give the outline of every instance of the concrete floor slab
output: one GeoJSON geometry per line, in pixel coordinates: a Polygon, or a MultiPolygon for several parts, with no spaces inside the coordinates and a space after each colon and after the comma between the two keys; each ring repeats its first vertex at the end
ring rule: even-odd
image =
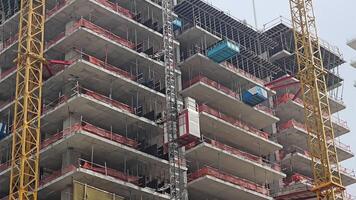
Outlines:
{"type": "MultiPolygon", "coordinates": [[[[279,104],[276,109],[277,116],[283,121],[287,121],[291,119],[294,119],[299,122],[303,123],[304,121],[304,107],[302,104],[295,101],[289,100],[288,102],[279,104]]],[[[337,121],[333,119],[333,125],[335,137],[338,137],[347,133],[351,131],[350,130],[347,126],[346,124],[342,124],[345,122],[337,122],[337,121]]]]}
{"type": "Polygon", "coordinates": [[[181,43],[182,46],[187,47],[194,47],[194,44],[203,44],[208,47],[212,45],[221,40],[223,40],[221,38],[209,32],[202,28],[197,25],[194,26],[185,30],[180,34],[177,36],[177,40],[181,43]]]}
{"type": "Polygon", "coordinates": [[[157,77],[163,77],[164,73],[164,66],[162,62],[151,59],[149,56],[143,53],[139,53],[136,51],[125,46],[115,42],[86,28],[80,27],[70,34],[60,39],[54,43],[51,47],[54,50],[50,52],[49,51],[48,56],[53,57],[57,57],[61,55],[60,51],[61,52],[65,52],[70,50],[74,47],[82,47],[85,52],[98,58],[106,58],[110,61],[112,65],[117,66],[125,66],[131,63],[131,66],[137,62],[141,66],[141,70],[147,73],[151,70],[155,71],[157,77]],[[119,60],[117,55],[120,55],[119,60]]]}
{"type": "MultiPolygon", "coordinates": [[[[295,146],[299,147],[304,150],[308,151],[308,134],[305,129],[293,126],[291,127],[283,130],[278,133],[277,136],[278,142],[282,145],[286,147],[291,146],[295,146]]],[[[337,149],[338,157],[340,162],[351,158],[355,156],[354,155],[351,151],[351,150],[346,148],[346,147],[340,145],[344,145],[340,143],[339,143],[335,143],[337,149]]]]}
{"type": "Polygon", "coordinates": [[[311,185],[306,183],[300,182],[296,183],[294,183],[290,185],[286,186],[284,186],[281,190],[274,194],[273,195],[275,198],[275,200],[298,200],[302,199],[305,200],[316,200],[316,195],[315,193],[311,191],[312,187],[311,185]]]}
{"type": "Polygon", "coordinates": [[[228,173],[260,184],[276,182],[285,177],[283,173],[272,168],[272,165],[267,163],[263,164],[256,161],[252,161],[246,158],[231,153],[225,150],[216,147],[210,144],[204,142],[186,152],[186,157],[190,162],[189,167],[191,171],[196,171],[198,168],[198,166],[211,166],[215,168],[218,168],[223,171],[228,173]]]}
{"type": "Polygon", "coordinates": [[[267,90],[267,91],[270,96],[275,94],[275,91],[269,89],[264,87],[264,83],[259,80],[257,80],[250,75],[245,74],[229,68],[222,64],[216,63],[212,60],[205,56],[201,54],[195,54],[179,64],[180,68],[182,72],[183,76],[190,78],[190,79],[199,75],[203,75],[226,86],[231,86],[231,80],[236,80],[236,83],[243,88],[249,89],[255,86],[259,86],[267,90]]]}
{"type": "Polygon", "coordinates": [[[146,118],[137,116],[122,109],[104,102],[99,101],[89,96],[84,94],[80,94],[72,97],[63,103],[48,111],[43,115],[41,121],[42,126],[42,131],[51,130],[56,130],[58,127],[58,123],[67,117],[69,113],[76,113],[76,115],[81,116],[91,121],[95,121],[98,126],[103,127],[108,127],[112,126],[114,130],[125,130],[125,127],[134,124],[135,126],[144,128],[148,131],[151,130],[158,134],[162,133],[162,129],[158,127],[156,123],[146,118]]]}
{"type": "MultiPolygon", "coordinates": [[[[312,175],[311,162],[312,162],[310,157],[302,154],[300,153],[291,153],[293,154],[288,154],[281,162],[283,168],[292,169],[296,172],[310,177],[314,176],[312,175]]],[[[341,170],[340,171],[341,177],[344,186],[348,186],[356,183],[356,176],[353,174],[346,173],[345,171],[341,170]]]]}
{"type": "Polygon", "coordinates": [[[251,190],[246,189],[240,186],[215,178],[211,176],[204,176],[188,183],[188,191],[192,196],[192,200],[199,200],[204,199],[204,195],[209,195],[222,200],[237,200],[237,196],[239,200],[271,200],[274,198],[259,193],[251,190]]]}
{"type": "Polygon", "coordinates": [[[200,114],[200,122],[201,132],[209,138],[218,138],[220,142],[229,145],[233,146],[237,146],[242,149],[252,153],[256,155],[267,155],[272,153],[283,147],[277,143],[240,128],[214,116],[204,112],[200,113],[200,114]]]}
{"type": "Polygon", "coordinates": [[[165,95],[161,93],[134,81],[129,78],[99,66],[86,60],[82,59],[78,59],[72,64],[54,76],[48,79],[44,84],[44,90],[43,92],[45,96],[49,96],[54,91],[60,91],[63,86],[71,79],[74,77],[78,77],[76,80],[83,84],[89,87],[99,93],[106,94],[112,90],[112,98],[118,95],[139,93],[140,97],[152,102],[155,101],[159,105],[165,103],[165,95]]]}
{"type": "Polygon", "coordinates": [[[67,173],[39,187],[39,193],[40,199],[48,199],[49,195],[56,191],[63,189],[72,184],[74,179],[75,180],[83,183],[87,183],[94,187],[109,191],[124,197],[129,198],[130,194],[138,199],[142,195],[143,199],[157,198],[158,200],[169,199],[168,195],[161,194],[156,192],[151,189],[139,187],[131,183],[125,182],[115,178],[108,176],[86,169],[78,168],[75,170],[67,173]]]}
{"type": "Polygon", "coordinates": [[[198,82],[187,88],[181,91],[181,94],[186,97],[187,96],[194,98],[198,103],[202,104],[206,104],[213,107],[221,112],[231,116],[238,119],[247,123],[253,123],[257,129],[266,128],[279,121],[279,119],[271,114],[264,111],[255,107],[252,107],[246,104],[239,99],[231,96],[213,87],[202,82],[198,82]]]}

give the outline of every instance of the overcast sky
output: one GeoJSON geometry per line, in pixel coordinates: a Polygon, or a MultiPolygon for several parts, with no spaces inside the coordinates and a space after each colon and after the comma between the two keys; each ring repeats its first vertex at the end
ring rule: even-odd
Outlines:
{"type": "MultiPolygon", "coordinates": [[[[346,44],[347,41],[354,37],[356,38],[356,11],[355,13],[356,4],[356,0],[339,0],[335,1],[325,0],[314,0],[315,13],[318,21],[319,36],[330,43],[339,47],[344,55],[345,60],[349,62],[354,57],[356,61],[356,52],[349,48],[346,44]]],[[[341,118],[347,121],[352,132],[342,137],[342,142],[350,145],[353,151],[356,152],[356,121],[355,117],[356,113],[356,88],[353,87],[354,80],[356,80],[356,70],[350,67],[351,66],[347,63],[340,67],[341,75],[345,80],[344,85],[343,99],[348,108],[340,113],[341,118]]],[[[289,0],[255,0],[257,9],[257,19],[258,27],[261,29],[263,25],[280,16],[284,16],[290,19],[289,4],[289,0]]],[[[253,25],[255,24],[253,12],[252,0],[208,0],[219,8],[231,14],[239,19],[246,19],[249,24],[253,25]]],[[[343,162],[342,165],[348,168],[356,169],[356,158],[351,159],[343,162]]],[[[356,196],[356,184],[353,186],[348,188],[348,192],[355,196],[356,196]]]]}

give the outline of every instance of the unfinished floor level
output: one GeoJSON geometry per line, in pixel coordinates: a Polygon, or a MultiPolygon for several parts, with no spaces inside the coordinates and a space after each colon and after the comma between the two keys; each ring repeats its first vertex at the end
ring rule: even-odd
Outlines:
{"type": "MultiPolygon", "coordinates": [[[[47,0],[45,45],[45,58],[56,62],[44,67],[43,100],[41,123],[41,139],[39,200],[79,200],[84,195],[90,200],[97,194],[101,199],[150,200],[169,200],[169,166],[167,150],[167,137],[164,132],[166,98],[165,69],[163,59],[162,11],[161,0],[47,0]]],[[[189,200],[270,200],[315,199],[312,189],[311,161],[306,143],[308,135],[304,125],[303,105],[297,93],[299,86],[294,76],[298,72],[292,47],[293,39],[290,24],[283,20],[270,23],[263,32],[233,17],[202,0],[178,0],[174,9],[174,48],[180,112],[178,140],[185,158],[181,169],[186,179],[189,200]],[[279,84],[291,86],[281,88],[279,84]]],[[[0,200],[8,199],[16,70],[15,63],[18,35],[18,4],[3,0],[0,6],[8,11],[1,15],[0,34],[0,148],[0,200]]],[[[336,69],[345,62],[337,49],[323,43],[322,48],[324,63],[328,71],[331,111],[335,117],[333,124],[337,137],[349,133],[347,123],[337,117],[339,111],[345,109],[340,88],[343,82],[336,69]]],[[[354,156],[349,146],[336,139],[338,155],[341,162],[354,156]]],[[[345,185],[356,184],[356,176],[352,170],[342,168],[342,177],[345,185]]]]}

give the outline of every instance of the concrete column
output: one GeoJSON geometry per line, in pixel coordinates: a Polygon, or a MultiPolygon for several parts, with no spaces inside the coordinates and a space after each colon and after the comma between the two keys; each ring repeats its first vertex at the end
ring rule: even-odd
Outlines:
{"type": "Polygon", "coordinates": [[[72,113],[69,113],[69,115],[63,122],[63,129],[65,129],[72,126],[77,123],[80,123],[82,121],[80,116],[78,116],[72,113]]]}
{"type": "Polygon", "coordinates": [[[71,195],[72,197],[72,187],[68,187],[64,189],[61,191],[61,200],[72,200],[71,195]]]}
{"type": "Polygon", "coordinates": [[[73,49],[71,50],[67,52],[66,52],[65,56],[65,60],[71,60],[75,58],[79,58],[80,54],[79,52],[73,49]]]}
{"type": "Polygon", "coordinates": [[[73,148],[68,148],[62,155],[62,169],[63,169],[72,164],[75,165],[77,164],[81,156],[80,152],[75,151],[75,149],[73,148]]]}

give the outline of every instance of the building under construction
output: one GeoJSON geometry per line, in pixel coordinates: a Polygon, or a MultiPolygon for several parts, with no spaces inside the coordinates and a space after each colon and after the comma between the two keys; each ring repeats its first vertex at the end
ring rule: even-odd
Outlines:
{"type": "MultiPolygon", "coordinates": [[[[164,134],[166,96],[163,33],[162,0],[46,0],[45,57],[48,61],[43,68],[43,86],[41,124],[40,177],[38,196],[41,200],[117,199],[138,200],[157,200],[170,199],[170,168],[167,144],[168,136],[164,134]]],[[[174,47],[179,104],[178,141],[183,156],[180,168],[190,200],[273,200],[316,199],[315,194],[312,190],[313,175],[311,167],[312,160],[308,151],[308,133],[304,124],[304,110],[299,81],[295,77],[298,71],[295,53],[293,30],[288,19],[279,18],[265,25],[264,30],[259,30],[201,0],[178,0],[174,8],[174,47]]],[[[10,167],[16,82],[16,63],[18,39],[19,6],[17,1],[2,0],[0,6],[1,13],[0,38],[0,200],[7,200],[9,195],[10,167]]],[[[342,101],[342,87],[343,79],[339,76],[338,67],[345,62],[338,48],[320,40],[323,62],[326,69],[330,105],[339,162],[354,157],[349,146],[340,142],[339,137],[350,132],[346,122],[338,117],[338,112],[346,108],[342,101]]],[[[355,171],[341,167],[342,182],[346,186],[356,183],[355,171]]]]}

